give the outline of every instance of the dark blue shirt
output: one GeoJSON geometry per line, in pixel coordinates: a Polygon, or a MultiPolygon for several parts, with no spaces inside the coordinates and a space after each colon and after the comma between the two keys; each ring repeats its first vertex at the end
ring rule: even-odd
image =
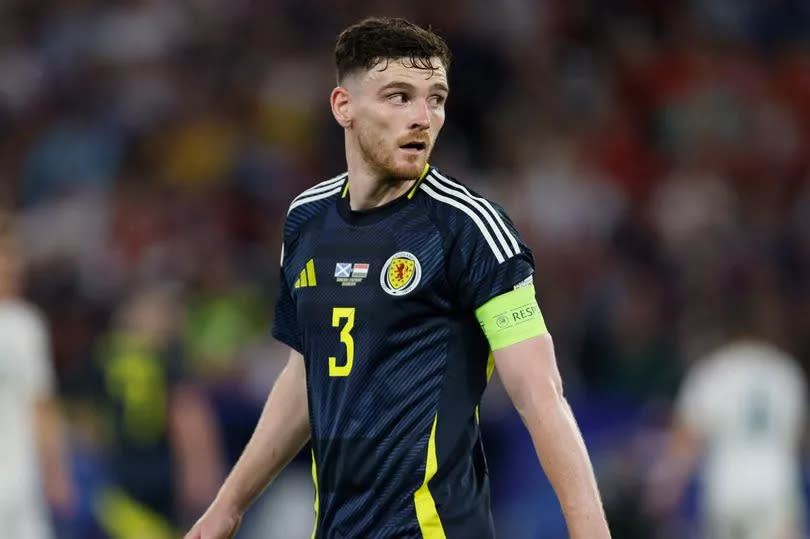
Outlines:
{"type": "Polygon", "coordinates": [[[383,206],[361,212],[350,210],[345,173],[308,189],[292,202],[285,227],[280,291],[272,335],[304,355],[318,499],[317,538],[486,538],[494,536],[490,507],[488,477],[477,418],[477,407],[491,371],[491,351],[473,311],[534,273],[533,258],[502,209],[433,167],[408,193],[383,206]]]}

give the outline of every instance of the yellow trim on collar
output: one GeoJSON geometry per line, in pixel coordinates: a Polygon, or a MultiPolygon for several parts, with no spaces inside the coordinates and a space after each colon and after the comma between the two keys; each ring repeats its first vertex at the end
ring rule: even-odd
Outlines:
{"type": "MultiPolygon", "coordinates": [[[[413,187],[406,198],[411,199],[419,185],[426,175],[430,168],[429,162],[428,164],[427,162],[417,181],[413,187]]],[[[341,198],[345,198],[348,192],[349,183],[348,176],[341,195],[341,198]]]]}
{"type": "Polygon", "coordinates": [[[406,198],[411,199],[415,193],[418,187],[426,175],[430,168],[429,162],[428,164],[427,162],[424,168],[417,181],[406,198]]]}

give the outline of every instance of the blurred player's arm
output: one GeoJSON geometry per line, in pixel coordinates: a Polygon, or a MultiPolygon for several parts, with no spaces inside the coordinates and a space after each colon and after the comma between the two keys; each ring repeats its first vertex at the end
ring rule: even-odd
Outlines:
{"type": "Polygon", "coordinates": [[[178,496],[184,515],[198,515],[216,492],[223,475],[223,460],[217,423],[211,405],[199,389],[188,383],[180,383],[173,389],[170,401],[170,420],[169,424],[172,448],[178,468],[179,486],[178,496]]]}
{"type": "Polygon", "coordinates": [[[252,502],[305,445],[310,436],[304,357],[299,352],[291,350],[288,362],[273,386],[255,430],[238,461],[220,489],[212,504],[187,535],[185,539],[220,539],[233,537],[245,511],[252,502]]]}
{"type": "Polygon", "coordinates": [[[645,510],[654,517],[662,518],[672,514],[678,507],[699,462],[703,443],[699,434],[682,421],[676,420],[668,433],[665,447],[661,455],[653,466],[649,475],[644,498],[645,510]]]}
{"type": "Polygon", "coordinates": [[[67,462],[67,449],[63,432],[62,415],[58,405],[53,397],[47,394],[41,394],[35,401],[35,414],[37,447],[45,495],[48,502],[57,512],[66,515],[71,514],[74,507],[74,492],[73,485],[67,462]]]}
{"type": "Polygon", "coordinates": [[[562,382],[556,362],[552,340],[547,330],[535,298],[534,287],[522,283],[513,290],[493,298],[476,310],[476,315],[493,351],[496,368],[504,386],[530,434],[541,464],[555,491],[564,513],[571,539],[604,539],[610,536],[596,481],[586,448],[572,412],[563,394],[562,382]]]}
{"type": "Polygon", "coordinates": [[[25,373],[25,384],[32,397],[36,436],[37,453],[45,498],[51,507],[63,517],[72,515],[75,504],[75,490],[69,466],[68,447],[64,419],[56,393],[55,374],[53,368],[49,333],[46,320],[38,311],[31,311],[23,333],[26,342],[25,373]]]}
{"type": "Polygon", "coordinates": [[[711,396],[716,394],[716,384],[707,363],[701,362],[693,366],[682,383],[676,400],[673,404],[673,414],[672,423],[666,435],[665,442],[662,452],[650,470],[645,487],[644,503],[646,512],[657,518],[666,518],[677,510],[690,481],[697,468],[704,448],[705,438],[711,423],[711,396]]]}

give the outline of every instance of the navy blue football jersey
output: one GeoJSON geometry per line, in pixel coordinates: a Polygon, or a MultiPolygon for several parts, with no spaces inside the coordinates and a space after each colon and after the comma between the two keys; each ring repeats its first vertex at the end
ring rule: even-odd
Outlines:
{"type": "Polygon", "coordinates": [[[477,418],[477,408],[492,368],[490,348],[473,311],[532,275],[534,266],[532,255],[501,208],[431,166],[408,193],[382,206],[365,211],[350,210],[346,173],[321,183],[300,194],[290,205],[284,232],[280,289],[272,335],[301,353],[305,359],[316,490],[316,538],[493,538],[488,475],[477,418]]]}

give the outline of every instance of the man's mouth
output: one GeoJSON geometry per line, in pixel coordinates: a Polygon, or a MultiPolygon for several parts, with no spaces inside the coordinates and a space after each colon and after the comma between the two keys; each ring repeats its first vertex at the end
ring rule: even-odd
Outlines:
{"type": "Polygon", "coordinates": [[[420,152],[425,150],[427,146],[426,142],[417,141],[413,141],[399,146],[401,149],[406,150],[410,152],[420,152]]]}

